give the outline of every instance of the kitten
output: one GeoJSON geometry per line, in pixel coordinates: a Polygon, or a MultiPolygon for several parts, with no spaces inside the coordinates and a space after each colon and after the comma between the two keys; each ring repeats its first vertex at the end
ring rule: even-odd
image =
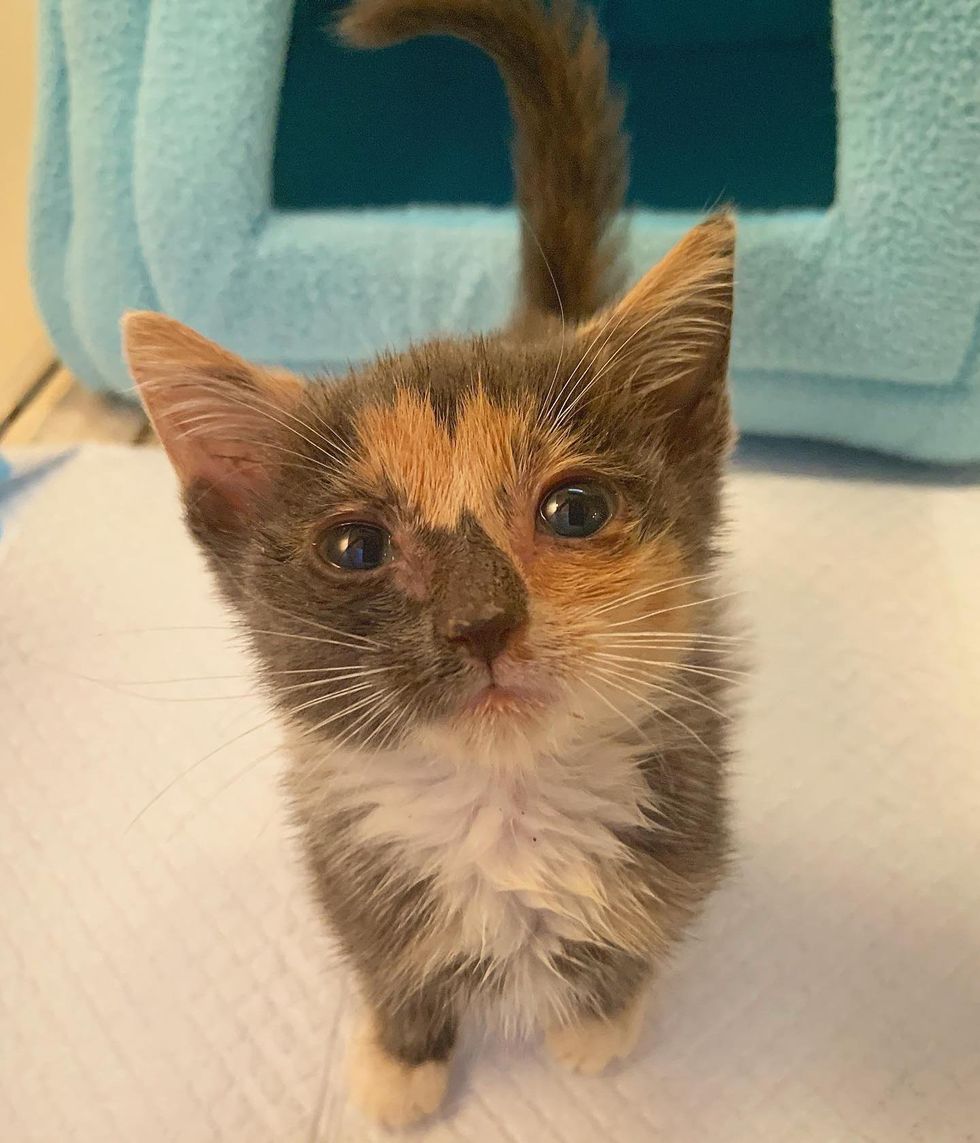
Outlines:
{"type": "Polygon", "coordinates": [[[529,0],[363,0],[346,11],[340,30],[355,45],[384,45],[425,32],[457,35],[488,51],[503,73],[515,122],[514,167],[523,222],[520,302],[513,326],[493,336],[431,341],[322,384],[251,364],[161,314],[131,313],[125,320],[126,352],[143,400],[181,481],[188,525],[250,641],[265,688],[282,715],[291,755],[287,782],[326,919],[355,971],[366,1013],[351,1056],[353,1096],[378,1121],[403,1125],[437,1109],[460,1020],[469,1012],[518,1032],[543,1026],[553,1055],[571,1068],[591,1073],[632,1049],[646,992],[664,959],[719,878],[727,854],[724,789],[728,641],[713,576],[721,481],[732,437],[726,382],[732,296],[733,222],[724,212],[699,225],[617,302],[615,222],[628,176],[620,106],[607,89],[606,50],[591,16],[529,0]]]}

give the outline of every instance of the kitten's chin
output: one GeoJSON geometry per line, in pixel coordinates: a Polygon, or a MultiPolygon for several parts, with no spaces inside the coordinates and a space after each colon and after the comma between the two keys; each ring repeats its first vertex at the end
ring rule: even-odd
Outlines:
{"type": "Polygon", "coordinates": [[[543,753],[557,754],[581,737],[583,723],[578,713],[570,709],[567,692],[556,679],[512,675],[504,669],[493,680],[485,679],[457,698],[454,707],[429,723],[416,726],[412,732],[416,743],[425,750],[457,758],[464,765],[484,763],[498,769],[523,770],[543,753]]]}
{"type": "Polygon", "coordinates": [[[460,713],[463,718],[511,718],[519,720],[538,716],[545,711],[548,705],[544,697],[522,688],[490,683],[479,690],[464,702],[460,713]]]}
{"type": "Polygon", "coordinates": [[[464,697],[447,721],[449,729],[469,741],[503,744],[507,742],[525,743],[538,740],[544,733],[546,737],[557,712],[559,695],[537,680],[509,677],[506,669],[494,673],[496,677],[483,681],[464,697]]]}

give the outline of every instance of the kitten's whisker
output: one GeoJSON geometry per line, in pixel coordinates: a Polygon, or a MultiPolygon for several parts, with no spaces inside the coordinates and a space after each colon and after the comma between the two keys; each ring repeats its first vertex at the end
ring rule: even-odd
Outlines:
{"type": "Polygon", "coordinates": [[[341,735],[340,742],[350,741],[348,735],[361,731],[372,724],[375,719],[383,715],[390,707],[390,700],[382,692],[378,692],[372,696],[368,696],[368,701],[359,707],[355,706],[352,711],[360,709],[361,713],[350,728],[341,735]]]}
{"type": "Polygon", "coordinates": [[[387,728],[390,728],[384,740],[379,740],[373,748],[380,754],[392,732],[397,729],[399,722],[403,720],[407,707],[400,710],[394,704],[390,704],[390,711],[361,744],[361,749],[368,749],[377,736],[387,728]]]}
{"type": "Polygon", "coordinates": [[[548,402],[560,371],[566,346],[566,322],[563,301],[552,268],[541,243],[524,210],[518,207],[523,226],[533,239],[550,278],[553,287],[561,318],[561,346],[557,364],[543,402],[535,418],[534,427],[540,429],[541,410],[548,402]]]}
{"type": "Polygon", "coordinates": [[[605,319],[583,352],[572,371],[568,376],[566,383],[573,381],[574,377],[581,369],[583,376],[596,361],[599,355],[615,332],[621,326],[625,316],[618,311],[618,307],[612,306],[606,315],[605,319]],[[589,355],[603,334],[607,334],[601,343],[596,348],[596,352],[589,355]]]}
{"type": "Polygon", "coordinates": [[[661,647],[666,650],[713,651],[719,653],[729,653],[738,647],[739,643],[720,640],[714,640],[709,637],[699,636],[690,637],[680,633],[676,635],[666,634],[648,634],[641,632],[601,632],[591,635],[590,639],[602,650],[609,650],[627,648],[635,650],[640,649],[656,650],[661,647]]]}
{"type": "MultiPolygon", "coordinates": [[[[357,640],[363,643],[366,649],[384,649],[381,643],[376,640],[354,632],[345,631],[271,603],[266,599],[251,591],[246,591],[246,596],[261,606],[282,616],[344,638],[357,640]]],[[[227,568],[229,561],[220,557],[214,557],[227,568]]]]}
{"type": "Polygon", "coordinates": [[[343,637],[358,640],[374,648],[382,649],[382,644],[375,639],[353,632],[341,630],[324,623],[271,604],[264,600],[256,600],[269,609],[283,616],[298,622],[305,623],[315,628],[343,637]]]}
{"type": "Polygon", "coordinates": [[[92,634],[92,638],[102,638],[118,635],[140,635],[167,632],[184,632],[215,631],[233,635],[241,634],[233,624],[223,625],[210,625],[185,625],[146,627],[96,631],[92,634]]]}
{"type": "Polygon", "coordinates": [[[647,677],[639,676],[623,668],[597,664],[596,669],[608,676],[614,677],[646,687],[650,687],[675,699],[682,702],[688,702],[705,710],[726,721],[731,721],[731,716],[700,696],[696,698],[688,694],[679,693],[663,685],[664,676],[656,676],[656,680],[647,677]]]}
{"type": "Polygon", "coordinates": [[[205,762],[230,746],[276,721],[277,716],[273,714],[262,722],[236,735],[209,752],[179,773],[161,788],[130,822],[126,829],[126,833],[136,825],[151,808],[155,805],[181,781],[187,777],[205,762]]]}
{"type": "Polygon", "coordinates": [[[330,684],[356,679],[361,679],[368,675],[372,675],[384,672],[389,668],[375,668],[368,671],[352,671],[348,673],[318,678],[285,686],[277,686],[275,690],[279,693],[324,686],[330,684]]]}
{"type": "Polygon", "coordinates": [[[215,387],[222,402],[229,401],[250,411],[262,413],[286,430],[298,436],[319,452],[336,459],[337,446],[310,425],[294,414],[271,401],[254,394],[250,394],[250,400],[246,401],[239,396],[230,393],[223,387],[219,389],[215,387]],[[310,437],[296,429],[294,425],[307,429],[320,439],[331,451],[327,452],[310,437]],[[280,413],[289,418],[293,425],[289,424],[273,413],[280,413]]]}
{"type": "Polygon", "coordinates": [[[660,615],[673,613],[677,611],[693,607],[706,605],[715,602],[734,597],[740,593],[731,591],[712,596],[657,610],[637,617],[608,624],[608,628],[617,628],[640,622],[660,615]]]}
{"type": "Polygon", "coordinates": [[[205,798],[203,804],[196,807],[194,813],[186,815],[168,837],[172,841],[187,825],[194,817],[199,816],[202,810],[210,807],[219,797],[230,789],[262,763],[280,751],[282,746],[278,745],[273,749],[254,759],[234,773],[209,794],[205,798]]]}
{"type": "MultiPolygon", "coordinates": [[[[337,739],[330,741],[326,748],[328,754],[335,754],[341,749],[363,728],[370,725],[373,720],[386,712],[390,708],[390,704],[382,697],[375,707],[362,712],[350,727],[337,739]]],[[[330,798],[329,784],[326,785],[318,806],[322,807],[330,798]]]]}
{"type": "MultiPolygon", "coordinates": [[[[566,394],[570,392],[569,386],[573,384],[578,373],[583,367],[587,370],[588,366],[585,364],[593,347],[610,324],[617,319],[617,311],[613,307],[590,343],[586,346],[578,362],[563,383],[551,407],[548,411],[554,427],[560,427],[562,420],[561,410],[556,417],[554,405],[561,401],[564,409],[564,403],[567,399],[566,394]]],[[[610,332],[609,337],[615,331],[615,327],[610,332]]],[[[601,351],[602,345],[596,352],[601,351]]],[[[619,321],[623,320],[620,315],[619,321]]]]}
{"type": "MultiPolygon", "coordinates": [[[[352,443],[344,439],[335,428],[324,421],[322,415],[318,410],[317,424],[324,431],[330,434],[332,447],[340,451],[342,456],[352,464],[356,466],[358,459],[352,448],[352,443]]],[[[311,430],[316,431],[312,425],[311,430]]]]}
{"type": "MultiPolygon", "coordinates": [[[[650,318],[635,330],[625,340],[613,353],[600,369],[596,371],[589,385],[576,396],[576,404],[580,401],[590,387],[596,383],[611,370],[625,353],[626,348],[632,339],[640,333],[644,332],[654,319],[650,318]]],[[[692,354],[692,360],[698,360],[698,356],[692,354]]]]}
{"type": "Polygon", "coordinates": [[[598,606],[591,614],[596,615],[618,608],[639,598],[665,591],[677,586],[685,585],[692,580],[697,581],[712,578],[713,572],[708,574],[695,576],[691,575],[675,577],[671,579],[658,581],[654,584],[647,584],[634,590],[598,606]]]}
{"type": "MultiPolygon", "coordinates": [[[[404,692],[406,686],[404,685],[383,695],[376,709],[370,710],[363,715],[337,739],[330,743],[330,753],[335,753],[341,749],[365,726],[369,725],[374,718],[388,710],[392,707],[397,696],[404,692]]],[[[321,802],[328,800],[330,791],[328,786],[321,802]]]]}
{"type": "MultiPolygon", "coordinates": [[[[671,696],[686,701],[691,694],[700,700],[704,697],[698,687],[697,680],[692,681],[675,677],[672,672],[668,673],[651,670],[642,670],[636,667],[602,661],[594,657],[590,660],[596,668],[603,670],[614,676],[634,683],[643,688],[664,689],[657,684],[670,682],[684,693],[671,696]]],[[[729,717],[723,712],[712,708],[712,712],[723,718],[729,717]]],[[[668,669],[673,665],[667,664],[668,669]]]]}
{"type": "MultiPolygon", "coordinates": [[[[281,445],[275,442],[263,441],[261,446],[263,451],[270,450],[285,455],[296,457],[304,463],[294,466],[308,469],[311,465],[333,476],[336,475],[336,470],[323,462],[298,451],[281,445]]],[[[222,439],[232,445],[241,443],[254,445],[254,436],[232,436],[222,433],[222,439]]],[[[227,424],[226,419],[215,413],[215,422],[221,424],[227,424]]],[[[193,432],[178,432],[178,436],[186,437],[193,435],[193,432]]],[[[229,454],[215,453],[217,457],[227,458],[229,454]]],[[[178,422],[182,426],[191,422],[178,422]]],[[[202,416],[201,421],[206,420],[202,416]]]]}
{"type": "Polygon", "coordinates": [[[621,315],[617,316],[617,311],[613,309],[584,351],[580,359],[563,384],[554,403],[562,402],[557,412],[552,406],[552,426],[557,429],[563,425],[567,403],[574,392],[574,385],[578,383],[578,379],[587,375],[587,371],[623,319],[621,315]],[[616,321],[603,342],[597,349],[591,360],[586,364],[589,354],[609,325],[616,321]]]}
{"type": "Polygon", "coordinates": [[[630,727],[634,730],[641,740],[645,742],[654,750],[653,744],[646,733],[642,730],[640,726],[621,710],[597,688],[586,679],[581,679],[582,684],[586,686],[592,692],[621,719],[630,727]]]}
{"type": "MultiPolygon", "coordinates": [[[[655,313],[633,331],[616,349],[608,361],[593,376],[587,385],[578,391],[562,411],[556,423],[556,428],[580,405],[583,397],[604,375],[610,371],[624,354],[629,343],[663,315],[655,313]]],[[[709,317],[699,317],[695,315],[680,323],[674,322],[671,326],[671,336],[677,341],[685,337],[692,336],[705,330],[721,331],[727,328],[726,324],[709,317]]],[[[673,354],[665,358],[667,363],[680,363],[688,359],[692,365],[700,359],[700,354],[679,345],[673,354]]],[[[685,376],[689,370],[681,370],[663,379],[653,389],[663,389],[685,376]]],[[[594,356],[594,361],[615,332],[614,328],[594,356]]],[[[672,298],[672,305],[683,304],[684,297],[672,298]]],[[[703,300],[704,292],[697,296],[703,300]]]]}
{"type": "MultiPolygon", "coordinates": [[[[259,672],[255,671],[249,673],[237,674],[208,675],[147,679],[107,679],[65,672],[84,680],[126,687],[135,686],[158,686],[189,683],[220,681],[236,681],[244,679],[255,679],[259,672]]],[[[346,666],[339,667],[318,667],[275,670],[260,672],[266,676],[276,676],[300,674],[318,674],[322,675],[332,672],[347,671],[353,669],[346,666]]],[[[388,669],[379,667],[364,673],[376,673],[388,669]]]]}
{"type": "Polygon", "coordinates": [[[637,600],[678,588],[689,586],[715,578],[717,574],[713,572],[705,574],[684,576],[635,590],[627,595],[600,606],[589,614],[594,617],[619,608],[637,600]]]}
{"type": "Polygon", "coordinates": [[[698,742],[712,757],[721,762],[716,752],[712,750],[696,732],[681,719],[661,707],[645,696],[637,694],[623,685],[613,675],[606,675],[606,668],[596,668],[596,673],[603,677],[609,685],[649,707],[655,712],[679,726],[698,742]]]}
{"type": "Polygon", "coordinates": [[[417,701],[414,703],[406,703],[403,707],[401,716],[382,744],[380,744],[379,749],[387,749],[389,738],[393,738],[395,734],[402,732],[407,726],[413,716],[418,713],[420,705],[417,701]]]}
{"type": "MultiPolygon", "coordinates": [[[[343,710],[332,715],[318,723],[304,732],[304,738],[315,733],[338,719],[360,710],[372,703],[387,705],[386,700],[406,689],[404,685],[393,692],[377,689],[370,695],[360,700],[350,704],[343,710]]],[[[348,728],[342,741],[345,741],[352,728],[348,728]]],[[[337,743],[331,743],[331,750],[337,749],[337,743]]]]}
{"type": "MultiPolygon", "coordinates": [[[[668,388],[686,377],[690,374],[690,368],[686,368],[659,377],[656,383],[645,386],[645,393],[649,395],[668,388]]],[[[642,363],[632,373],[626,383],[625,388],[629,388],[642,368],[642,363]]],[[[588,407],[600,395],[596,395],[581,403],[577,406],[580,411],[588,407]]],[[[658,359],[658,365],[666,364],[658,359]]],[[[666,416],[672,415],[669,410],[666,416]]]]}
{"type": "MultiPolygon", "coordinates": [[[[249,699],[262,697],[262,692],[258,690],[236,694],[206,695],[159,695],[143,694],[137,691],[119,688],[120,694],[143,701],[163,703],[199,703],[223,701],[242,701],[249,699]]],[[[90,681],[115,689],[112,684],[98,679],[91,679],[90,681]]]]}
{"type": "Polygon", "coordinates": [[[341,642],[337,640],[323,638],[315,636],[253,627],[249,625],[243,625],[242,630],[253,635],[257,634],[317,643],[316,644],[338,646],[362,654],[370,652],[374,653],[373,649],[359,645],[341,642]]]}
{"type": "Polygon", "coordinates": [[[367,736],[362,745],[363,749],[371,748],[374,752],[379,754],[384,751],[403,718],[404,711],[396,707],[392,707],[376,728],[367,736]],[[372,746],[373,740],[387,729],[386,733],[372,746]]]}
{"type": "Polygon", "coordinates": [[[735,635],[716,635],[712,633],[680,630],[674,631],[654,631],[641,629],[636,631],[602,630],[592,633],[590,637],[597,639],[635,641],[654,641],[662,639],[680,642],[703,643],[730,646],[744,642],[744,637],[735,635]]]}
{"type": "Polygon", "coordinates": [[[634,664],[641,666],[665,668],[669,670],[678,670],[714,679],[728,683],[733,683],[740,677],[747,677],[749,672],[731,668],[707,668],[679,662],[675,663],[661,660],[649,660],[633,656],[625,656],[600,652],[592,654],[591,658],[606,662],[634,664]]]}
{"type": "MultiPolygon", "coordinates": [[[[372,681],[353,685],[336,692],[331,692],[325,695],[321,695],[291,708],[287,711],[287,715],[292,717],[307,709],[328,703],[351,694],[371,690],[372,694],[364,701],[373,701],[379,692],[372,681]]],[[[356,708],[349,705],[342,711],[338,712],[334,717],[341,717],[349,711],[356,708]]],[[[322,725],[327,725],[333,718],[328,718],[322,725]]]]}
{"type": "MultiPolygon", "coordinates": [[[[602,377],[609,372],[624,353],[628,345],[637,334],[643,331],[650,321],[644,323],[630,334],[614,351],[604,366],[594,372],[592,377],[586,385],[577,392],[563,410],[557,422],[558,426],[572,414],[586,393],[597,384],[602,377]]],[[[600,350],[605,346],[616,331],[617,326],[610,333],[600,350]]]]}
{"type": "MultiPolygon", "coordinates": [[[[584,367],[580,380],[586,376],[589,369],[593,368],[600,355],[626,319],[626,312],[620,313],[618,307],[614,307],[584,354],[577,368],[584,367]],[[614,319],[616,319],[612,327],[601,342],[586,365],[586,361],[589,351],[614,319]]],[[[595,374],[591,381],[576,395],[574,389],[570,390],[564,405],[555,421],[556,427],[560,427],[574,409],[584,392],[588,390],[597,379],[595,374]]],[[[617,350],[613,356],[614,360],[618,354],[617,350]]]]}
{"type": "MultiPolygon", "coordinates": [[[[609,368],[596,370],[584,385],[580,384],[578,388],[570,392],[555,422],[556,427],[561,427],[581,404],[584,397],[598,382],[609,368]]],[[[603,349],[615,332],[615,327],[609,334],[603,344],[596,352],[596,358],[603,349]]],[[[587,373],[583,372],[580,381],[586,377],[587,373]]]]}
{"type": "MultiPolygon", "coordinates": [[[[340,740],[329,743],[326,748],[329,754],[335,753],[339,746],[349,740],[358,729],[368,724],[385,709],[384,701],[376,694],[363,699],[358,703],[352,704],[344,711],[321,722],[303,733],[302,737],[307,737],[318,732],[339,717],[350,715],[357,715],[354,722],[343,735],[340,740]]],[[[323,803],[329,799],[329,788],[325,791],[323,803]]]]}
{"type": "Polygon", "coordinates": [[[732,648],[725,646],[700,646],[689,643],[672,643],[668,641],[635,641],[631,642],[611,642],[600,645],[599,650],[606,651],[630,651],[638,653],[646,652],[661,653],[674,653],[682,655],[692,653],[698,656],[714,656],[728,658],[732,656],[732,648]]]}

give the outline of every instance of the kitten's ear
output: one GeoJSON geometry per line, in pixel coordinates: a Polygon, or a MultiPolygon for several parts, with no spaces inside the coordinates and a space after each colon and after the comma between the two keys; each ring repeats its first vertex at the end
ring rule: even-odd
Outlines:
{"type": "Polygon", "coordinates": [[[122,319],[124,353],[142,401],[185,491],[193,489],[209,497],[223,515],[243,511],[267,486],[277,461],[276,441],[301,393],[301,382],[285,372],[271,372],[251,364],[166,315],[152,312],[130,312],[122,319]]]}
{"type": "Polygon", "coordinates": [[[596,370],[606,370],[606,386],[621,391],[626,388],[653,416],[662,416],[665,436],[690,449],[706,444],[724,451],[730,434],[726,379],[731,330],[735,233],[733,217],[722,211],[694,228],[613,307],[589,322],[579,335],[595,343],[596,370]]]}

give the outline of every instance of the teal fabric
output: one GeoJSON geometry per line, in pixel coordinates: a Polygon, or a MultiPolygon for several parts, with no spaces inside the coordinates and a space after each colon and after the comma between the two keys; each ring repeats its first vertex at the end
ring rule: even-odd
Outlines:
{"type": "MultiPolygon", "coordinates": [[[[833,200],[836,138],[829,0],[787,0],[785,7],[755,0],[748,4],[719,0],[636,2],[606,0],[602,12],[610,43],[614,80],[628,93],[626,124],[633,141],[630,199],[635,206],[695,210],[723,198],[748,209],[826,206],[833,200]],[[768,18],[771,39],[762,35],[768,18]]],[[[493,63],[475,48],[451,39],[414,41],[383,52],[351,52],[323,33],[324,0],[298,0],[292,24],[276,137],[272,202],[281,210],[397,205],[412,202],[506,205],[513,196],[508,144],[511,129],[505,97],[493,63]]]]}
{"type": "MultiPolygon", "coordinates": [[[[497,205],[506,194],[506,127],[496,78],[467,48],[440,41],[342,61],[337,47],[323,46],[325,98],[317,97],[307,8],[287,0],[42,0],[40,117],[32,223],[32,258],[37,297],[65,362],[94,386],[129,388],[119,350],[118,317],[129,306],[164,309],[248,356],[306,371],[331,370],[429,334],[491,327],[506,318],[515,290],[516,225],[512,212],[497,205]],[[349,119],[371,105],[374,82],[388,84],[371,123],[352,132],[349,119]],[[414,125],[401,150],[394,144],[404,123],[414,125]]],[[[835,147],[827,94],[825,16],[813,0],[692,5],[684,0],[605,0],[616,71],[634,88],[631,124],[637,152],[630,262],[637,276],[663,253],[702,208],[718,197],[742,199],[733,367],[737,417],[742,431],[829,439],[935,461],[980,460],[980,131],[976,110],[980,0],[833,0],[833,71],[837,102],[835,147]]]]}
{"type": "Polygon", "coordinates": [[[2,537],[2,529],[3,515],[5,511],[5,504],[12,495],[11,487],[12,483],[9,464],[5,461],[2,455],[0,455],[0,537],[2,537]]]}
{"type": "Polygon", "coordinates": [[[700,48],[708,44],[791,43],[809,39],[822,39],[830,34],[830,3],[812,0],[697,0],[602,0],[596,7],[602,14],[608,39],[615,47],[625,42],[643,46],[667,44],[700,48]]]}

